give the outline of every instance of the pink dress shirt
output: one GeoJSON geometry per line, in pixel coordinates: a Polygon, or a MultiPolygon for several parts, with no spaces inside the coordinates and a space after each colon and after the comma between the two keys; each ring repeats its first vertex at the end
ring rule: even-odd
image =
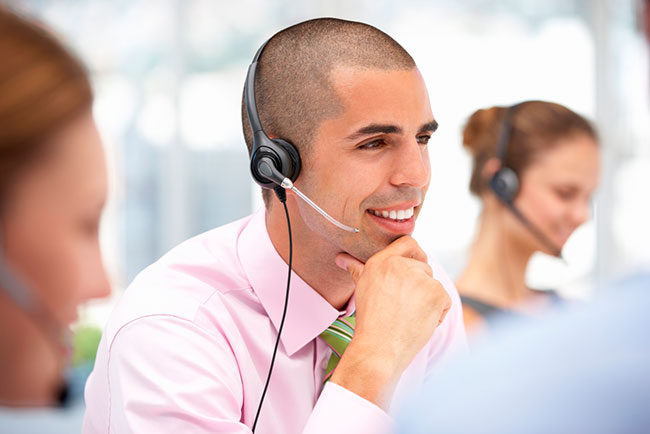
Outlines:
{"type": "MultiPolygon", "coordinates": [[[[249,433],[264,385],[282,313],[288,266],[275,250],[266,231],[264,209],[253,215],[195,237],[181,244],[139,274],[123,295],[106,326],[98,351],[94,369],[87,382],[85,396],[87,406],[83,427],[83,433],[142,433],[146,434],[217,433],[249,433]]],[[[333,433],[342,429],[356,434],[385,432],[392,429],[392,419],[376,405],[333,383],[321,386],[331,350],[319,336],[337,317],[353,313],[354,301],[350,301],[344,312],[335,309],[295,273],[292,277],[288,312],[270,384],[256,431],[260,434],[333,433]]],[[[402,376],[392,404],[417,384],[445,357],[466,345],[458,294],[446,274],[434,264],[434,274],[451,294],[453,306],[444,322],[402,376]]]]}

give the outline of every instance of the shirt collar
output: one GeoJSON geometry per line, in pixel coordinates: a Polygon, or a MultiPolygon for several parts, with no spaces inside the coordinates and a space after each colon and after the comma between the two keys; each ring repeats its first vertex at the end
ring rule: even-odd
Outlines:
{"type": "MultiPolygon", "coordinates": [[[[249,282],[276,329],[279,329],[285,301],[288,266],[274,248],[267,231],[265,217],[265,210],[262,206],[254,215],[239,237],[237,248],[240,262],[249,282]]],[[[317,337],[341,315],[346,316],[354,312],[355,306],[353,296],[344,311],[339,311],[333,307],[319,294],[292,271],[289,300],[286,318],[281,338],[281,342],[286,352],[290,356],[317,337]]]]}

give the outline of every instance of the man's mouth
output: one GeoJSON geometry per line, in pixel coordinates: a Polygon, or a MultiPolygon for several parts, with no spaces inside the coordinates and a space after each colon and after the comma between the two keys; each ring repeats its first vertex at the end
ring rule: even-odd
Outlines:
{"type": "Polygon", "coordinates": [[[368,212],[378,217],[383,218],[389,220],[398,221],[402,221],[410,219],[414,214],[414,206],[406,209],[380,210],[382,211],[369,209],[368,212]]]}

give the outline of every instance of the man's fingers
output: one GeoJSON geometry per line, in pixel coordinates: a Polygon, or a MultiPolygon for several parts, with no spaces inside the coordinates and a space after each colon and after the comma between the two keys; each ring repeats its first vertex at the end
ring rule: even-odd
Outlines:
{"type": "Polygon", "coordinates": [[[425,273],[428,277],[433,278],[433,271],[431,267],[427,262],[423,262],[415,258],[398,256],[394,256],[383,262],[385,264],[391,264],[399,270],[406,272],[412,272],[421,271],[425,273]]]}
{"type": "Polygon", "coordinates": [[[444,302],[441,314],[439,321],[438,326],[443,322],[452,306],[452,302],[450,297],[446,296],[446,298],[444,302]]]}
{"type": "Polygon", "coordinates": [[[444,309],[438,323],[438,326],[440,326],[443,322],[446,317],[449,310],[450,309],[444,309]]]}
{"type": "Polygon", "coordinates": [[[376,254],[377,257],[401,256],[407,258],[411,258],[421,262],[427,263],[427,256],[425,253],[417,243],[411,236],[405,235],[392,242],[391,244],[376,254]]]}
{"type": "Polygon", "coordinates": [[[364,264],[355,258],[350,255],[346,253],[341,253],[336,256],[335,261],[336,265],[348,272],[355,283],[356,284],[362,273],[364,268],[364,264]]]}

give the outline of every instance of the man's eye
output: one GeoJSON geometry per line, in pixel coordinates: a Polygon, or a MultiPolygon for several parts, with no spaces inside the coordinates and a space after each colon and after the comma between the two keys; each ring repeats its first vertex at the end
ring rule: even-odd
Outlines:
{"type": "Polygon", "coordinates": [[[378,140],[371,141],[359,146],[359,149],[377,149],[382,147],[385,145],[385,141],[381,139],[376,139],[378,140]]]}
{"type": "Polygon", "coordinates": [[[417,139],[418,143],[422,145],[427,145],[431,137],[432,136],[426,135],[422,135],[424,136],[418,136],[417,139]]]}

